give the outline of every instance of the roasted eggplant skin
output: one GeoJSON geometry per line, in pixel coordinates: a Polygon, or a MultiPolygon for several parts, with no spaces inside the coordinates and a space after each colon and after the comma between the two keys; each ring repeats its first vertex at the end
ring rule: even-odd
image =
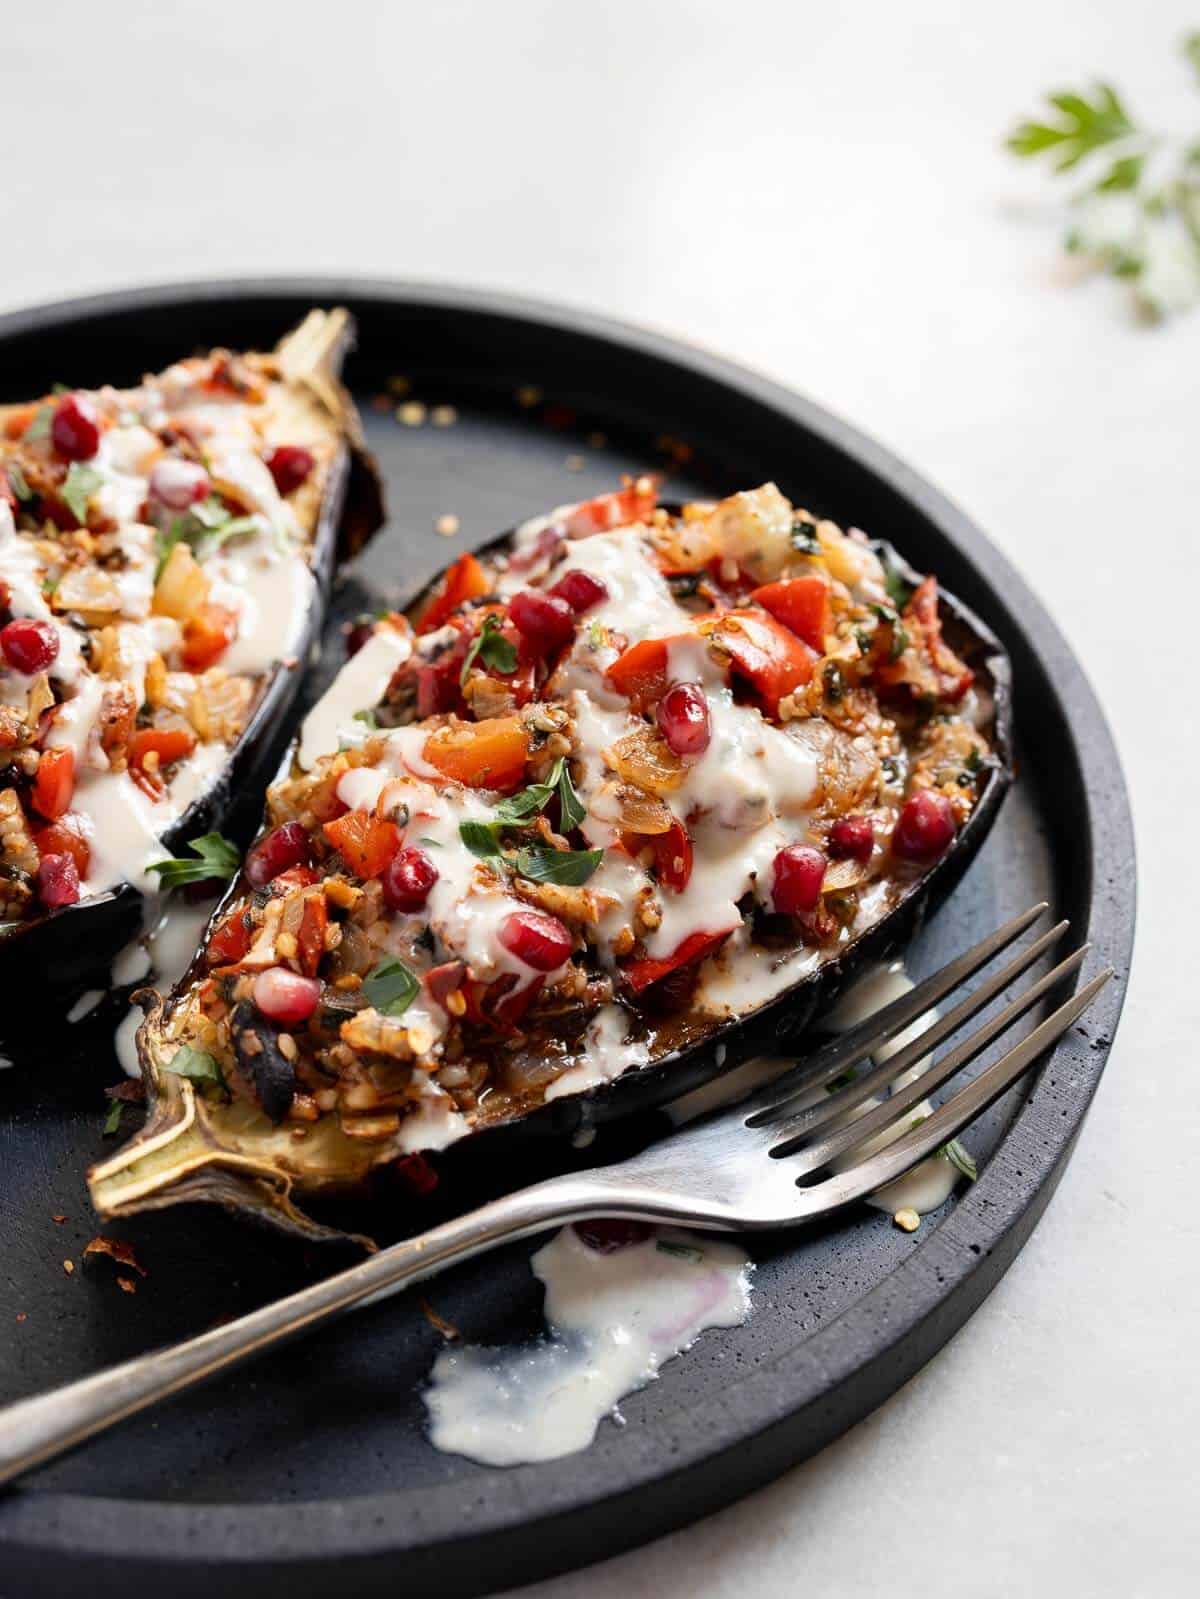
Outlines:
{"type": "MultiPolygon", "coordinates": [[[[893,909],[835,956],[751,1013],[713,1025],[681,1047],[608,1083],[478,1127],[447,1153],[450,1164],[488,1157],[494,1162],[530,1139],[552,1140],[655,1109],[758,1054],[795,1052],[814,1017],[862,972],[900,951],[956,886],[984,842],[1013,777],[1011,662],[989,628],[951,593],[940,590],[941,610],[951,644],[973,669],[992,710],[987,731],[992,752],[981,775],[976,804],[946,853],[906,890],[893,909]]],[[[147,1126],[123,1149],[88,1173],[94,1205],[105,1219],[191,1200],[219,1203],[238,1214],[308,1240],[346,1239],[349,1235],[314,1221],[293,1202],[287,1164],[294,1145],[286,1128],[274,1128],[259,1114],[244,1148],[231,1149],[208,1129],[207,1101],[192,1083],[164,1070],[158,1054],[165,1041],[157,1024],[172,1004],[149,991],[143,996],[150,1012],[137,1040],[149,1106],[147,1126]],[[179,1174],[164,1188],[155,1187],[154,1154],[172,1144],[179,1174]],[[144,1189],[132,1169],[148,1157],[151,1171],[144,1189]]],[[[321,1134],[319,1148],[306,1147],[306,1201],[363,1184],[370,1167],[350,1141],[332,1131],[321,1134]]],[[[887,544],[874,545],[886,565],[914,587],[921,577],[887,544]]],[[[199,967],[197,963],[176,990],[181,993],[199,967]]],[[[431,590],[425,589],[410,609],[418,607],[431,590]]],[[[508,535],[487,547],[503,549],[508,535]]]]}
{"type": "MultiPolygon", "coordinates": [[[[251,836],[257,825],[263,792],[275,772],[292,730],[292,713],[302,687],[308,655],[321,636],[335,569],[361,549],[384,521],[383,490],[353,418],[328,477],[311,547],[311,569],[316,580],[295,658],[279,664],[270,675],[219,779],[162,835],[164,857],[179,852],[188,841],[218,827],[239,842],[251,836]]],[[[112,958],[142,930],[146,902],[136,888],[124,885],[10,926],[0,934],[0,1054],[38,1052],[81,994],[90,989],[109,989],[112,958]]],[[[329,365],[337,372],[354,339],[350,319],[329,365]]]]}

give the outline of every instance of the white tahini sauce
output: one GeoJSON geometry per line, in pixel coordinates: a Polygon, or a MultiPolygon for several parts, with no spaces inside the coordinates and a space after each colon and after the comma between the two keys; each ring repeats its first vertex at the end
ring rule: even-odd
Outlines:
{"type": "Polygon", "coordinates": [[[619,1420],[619,1401],[654,1379],[665,1362],[689,1348],[706,1329],[741,1325],[750,1313],[750,1259],[738,1246],[711,1237],[665,1230],[642,1242],[605,1254],[589,1248],[569,1226],[532,1257],[533,1270],[545,1286],[546,1339],[516,1348],[450,1347],[436,1358],[426,1396],[432,1442],[439,1449],[497,1466],[555,1459],[587,1448],[605,1415],[619,1420]]]}
{"type": "Polygon", "coordinates": [[[397,630],[382,627],[372,635],[342,669],[321,699],[310,710],[303,724],[298,760],[302,769],[310,771],[320,756],[337,751],[340,744],[358,744],[371,734],[369,725],[358,718],[358,713],[370,710],[381,702],[396,671],[410,656],[412,647],[409,638],[397,630]]]}

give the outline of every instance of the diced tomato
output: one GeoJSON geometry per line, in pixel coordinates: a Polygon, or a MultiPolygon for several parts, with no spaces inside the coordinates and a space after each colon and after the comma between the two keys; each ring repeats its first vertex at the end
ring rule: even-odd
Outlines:
{"type": "Polygon", "coordinates": [[[325,935],[328,924],[328,915],[326,902],[323,892],[314,892],[305,896],[303,912],[300,927],[297,934],[297,960],[303,973],[311,977],[316,976],[320,961],[325,951],[325,935]]]}
{"type": "Polygon", "coordinates": [[[463,605],[488,593],[491,585],[484,569],[474,555],[466,552],[456,560],[447,571],[439,587],[428,603],[416,627],[417,634],[428,633],[440,627],[463,605]]]}
{"type": "Polygon", "coordinates": [[[627,648],[608,669],[605,674],[607,680],[617,692],[628,698],[633,706],[640,709],[657,702],[668,688],[668,648],[673,639],[645,639],[627,648]]]}
{"type": "Polygon", "coordinates": [[[622,844],[634,856],[647,846],[653,850],[656,875],[660,883],[678,893],[683,892],[689,883],[693,866],[693,848],[691,839],[684,825],[676,818],[668,832],[656,835],[626,833],[622,835],[622,844]]]}
{"type": "Polygon", "coordinates": [[[249,949],[252,941],[252,933],[244,910],[236,910],[230,912],[217,924],[209,938],[205,952],[205,959],[210,969],[223,966],[234,965],[243,960],[249,949]]]}
{"type": "Polygon", "coordinates": [[[487,984],[470,977],[465,982],[462,990],[467,1007],[466,1018],[477,1026],[489,1026],[501,1032],[510,1032],[515,1030],[540,993],[545,980],[543,976],[537,976],[514,992],[510,992],[518,980],[513,973],[507,973],[487,984]]]}
{"type": "Polygon", "coordinates": [[[821,655],[825,653],[827,636],[832,631],[833,621],[829,585],[823,577],[811,575],[771,583],[755,589],[750,596],[751,601],[761,606],[821,655]]]}
{"type": "Polygon", "coordinates": [[[131,777],[153,800],[165,793],[166,786],[161,774],[163,768],[191,753],[196,744],[196,736],[190,729],[173,728],[169,729],[143,729],[134,734],[128,748],[128,764],[131,777]]]}
{"type": "Polygon", "coordinates": [[[394,823],[363,811],[353,811],[324,825],[323,831],[330,842],[340,854],[351,872],[363,879],[379,877],[401,845],[401,834],[394,823]]]}
{"type": "Polygon", "coordinates": [[[645,958],[633,961],[623,967],[623,977],[636,994],[640,994],[649,986],[660,981],[674,971],[696,963],[713,953],[728,936],[731,928],[715,933],[699,932],[689,935],[670,956],[661,958],[645,958]]]}
{"type": "Polygon", "coordinates": [[[512,716],[486,719],[477,723],[443,727],[429,736],[423,750],[423,759],[448,778],[470,787],[509,792],[520,786],[524,779],[530,737],[521,717],[512,716]]]}
{"type": "Polygon", "coordinates": [[[82,819],[77,814],[67,811],[57,820],[35,833],[34,840],[40,855],[65,854],[72,856],[80,879],[86,878],[90,862],[90,847],[82,819]]]}
{"type": "Polygon", "coordinates": [[[713,633],[732,658],[734,670],[752,688],[765,714],[777,717],[780,700],[810,680],[818,657],[810,647],[768,613],[755,609],[735,609],[702,624],[702,631],[713,633]]]}
{"type": "Polygon", "coordinates": [[[215,663],[235,637],[237,629],[237,617],[234,612],[213,604],[207,604],[184,622],[182,630],[182,659],[188,671],[203,672],[215,663]]]}
{"type": "Polygon", "coordinates": [[[573,508],[565,518],[564,524],[569,537],[581,537],[645,520],[651,516],[657,504],[659,478],[652,474],[645,474],[616,491],[583,502],[573,508]]]}
{"type": "Polygon", "coordinates": [[[72,750],[65,747],[56,747],[43,751],[40,757],[31,798],[32,808],[49,821],[56,821],[69,809],[75,786],[75,758],[72,750]]]}

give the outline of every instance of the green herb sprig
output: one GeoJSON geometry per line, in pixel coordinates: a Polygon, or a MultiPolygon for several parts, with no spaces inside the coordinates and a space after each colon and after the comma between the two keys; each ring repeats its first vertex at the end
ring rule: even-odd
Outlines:
{"type": "MultiPolygon", "coordinates": [[[[1074,219],[1064,239],[1067,250],[1089,258],[1112,275],[1130,280],[1138,308],[1155,319],[1188,309],[1200,300],[1200,137],[1183,142],[1141,126],[1112,85],[1097,82],[1088,92],[1061,91],[1046,95],[1049,112],[1016,125],[1005,143],[1015,157],[1048,160],[1055,175],[1080,174],[1086,180],[1073,196],[1074,219]]],[[[1184,38],[1181,50],[1200,87],[1200,31],[1184,38]]]]}
{"type": "Polygon", "coordinates": [[[213,495],[173,519],[166,531],[160,531],[156,539],[156,578],[161,572],[176,545],[181,542],[187,543],[199,557],[203,558],[232,538],[257,533],[262,525],[256,516],[235,516],[213,495]]]}
{"type": "Polygon", "coordinates": [[[465,686],[472,668],[477,658],[487,666],[502,674],[509,674],[515,671],[518,659],[516,646],[502,634],[499,618],[494,614],[488,614],[484,619],[481,630],[474,638],[465,656],[460,676],[460,686],[465,686]]]}
{"type": "Polygon", "coordinates": [[[420,991],[420,980],[410,968],[396,957],[386,957],[377,964],[363,981],[362,991],[372,1006],[383,1015],[398,1017],[410,1007],[420,991]]]}
{"type": "Polygon", "coordinates": [[[222,1070],[217,1060],[210,1054],[185,1044],[181,1046],[164,1068],[169,1073],[188,1079],[205,1091],[212,1089],[224,1091],[226,1087],[222,1070]]]}
{"type": "Polygon", "coordinates": [[[61,498],[81,526],[86,525],[88,504],[92,495],[104,482],[101,472],[86,464],[74,461],[70,465],[65,479],[59,492],[61,498]]]}
{"type": "Polygon", "coordinates": [[[218,833],[213,832],[191,841],[186,845],[196,858],[174,857],[150,865],[149,870],[159,874],[160,886],[166,892],[190,883],[213,880],[230,881],[236,876],[240,865],[241,857],[235,845],[218,833]]]}

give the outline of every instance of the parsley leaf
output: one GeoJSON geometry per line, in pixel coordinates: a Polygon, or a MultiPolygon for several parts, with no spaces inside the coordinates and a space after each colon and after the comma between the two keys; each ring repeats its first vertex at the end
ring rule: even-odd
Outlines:
{"type": "Polygon", "coordinates": [[[885,566],[885,584],[894,609],[898,613],[903,611],[908,604],[913,592],[898,571],[889,564],[885,566]]]}
{"type": "Polygon", "coordinates": [[[978,1172],[974,1158],[958,1139],[953,1139],[939,1149],[937,1153],[946,1157],[962,1175],[973,1181],[977,1180],[978,1172]]]}
{"type": "Polygon", "coordinates": [[[118,1132],[123,1111],[123,1100],[116,1098],[109,1100],[109,1109],[103,1127],[102,1136],[107,1137],[113,1136],[118,1132]]]}
{"type": "Polygon", "coordinates": [[[533,881],[575,886],[583,885],[593,874],[603,859],[604,849],[577,851],[559,851],[547,846],[529,846],[518,851],[515,864],[519,874],[533,881]]]}
{"type": "Polygon", "coordinates": [[[91,496],[103,483],[103,477],[95,468],[73,460],[69,467],[67,475],[60,491],[60,497],[69,508],[80,526],[86,524],[88,502],[91,496]]]}
{"type": "Polygon", "coordinates": [[[562,831],[567,832],[579,826],[586,815],[586,810],[574,787],[567,762],[564,757],[559,763],[559,771],[557,786],[560,805],[560,823],[562,831]]]}
{"type": "Polygon", "coordinates": [[[798,516],[792,521],[791,532],[791,541],[794,549],[799,553],[809,555],[819,554],[821,546],[816,534],[816,521],[798,516]]]}
{"type": "Polygon", "coordinates": [[[363,981],[362,991],[372,1006],[383,1015],[398,1017],[407,1010],[420,991],[420,981],[412,970],[395,957],[387,957],[379,962],[363,981]]]}
{"type": "Polygon", "coordinates": [[[26,502],[32,499],[33,495],[19,462],[13,461],[6,465],[5,470],[9,484],[19,500],[26,502]]]}
{"type": "Polygon", "coordinates": [[[1053,93],[1047,96],[1048,104],[1060,114],[1057,122],[1026,121],[1017,127],[1007,141],[1009,149],[1018,156],[1029,157],[1053,152],[1056,172],[1066,172],[1102,146],[1136,133],[1136,129],[1115,91],[1108,85],[1096,84],[1092,101],[1084,95],[1068,92],[1053,93]]]}
{"type": "Polygon", "coordinates": [[[212,1086],[225,1089],[224,1078],[219,1064],[213,1056],[185,1044],[180,1047],[170,1062],[166,1063],[165,1070],[194,1082],[202,1087],[212,1086]]]}
{"type": "Polygon", "coordinates": [[[171,858],[152,864],[148,869],[159,874],[162,890],[169,891],[188,883],[212,880],[232,880],[237,874],[240,864],[240,855],[236,847],[221,835],[214,832],[188,842],[187,846],[198,859],[171,858]]]}
{"type": "Polygon", "coordinates": [[[365,709],[354,712],[353,719],[363,723],[368,729],[373,731],[378,730],[379,726],[374,710],[370,709],[365,709]]]}
{"type": "Polygon", "coordinates": [[[465,656],[460,677],[460,686],[465,686],[474,662],[478,658],[487,666],[502,674],[515,672],[518,660],[516,646],[502,634],[500,621],[495,614],[488,614],[484,619],[480,632],[475,636],[465,656]]]}
{"type": "Polygon", "coordinates": [[[235,517],[216,496],[211,496],[173,519],[165,532],[160,531],[156,540],[157,563],[156,577],[160,574],[175,545],[182,541],[188,543],[198,555],[206,556],[233,537],[257,533],[262,524],[256,516],[235,517]]]}

